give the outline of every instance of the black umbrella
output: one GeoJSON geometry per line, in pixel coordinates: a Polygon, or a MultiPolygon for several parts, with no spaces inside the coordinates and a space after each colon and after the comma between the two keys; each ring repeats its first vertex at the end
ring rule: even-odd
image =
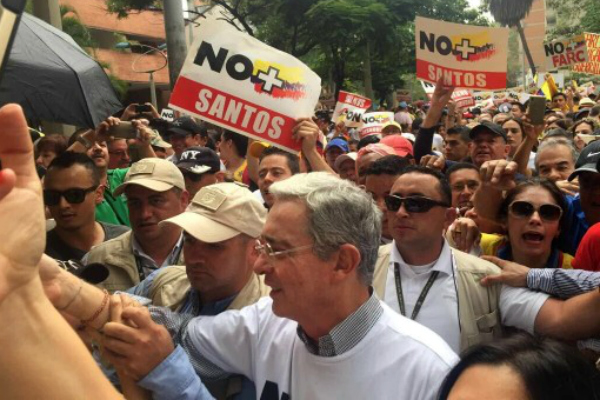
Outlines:
{"type": "Polygon", "coordinates": [[[28,14],[24,13],[20,22],[0,86],[0,106],[9,103],[19,103],[23,108],[27,117],[30,122],[43,120],[93,128],[122,107],[108,77],[102,67],[77,45],[69,35],[28,14]]]}

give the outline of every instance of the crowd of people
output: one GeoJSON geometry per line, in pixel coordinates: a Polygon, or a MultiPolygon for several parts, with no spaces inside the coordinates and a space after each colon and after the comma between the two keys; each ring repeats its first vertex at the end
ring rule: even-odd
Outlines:
{"type": "Polygon", "coordinates": [[[548,104],[543,124],[532,124],[527,103],[490,104],[485,108],[461,109],[451,99],[454,89],[439,82],[429,103],[398,105],[394,120],[381,126],[381,132],[363,137],[324,111],[297,120],[292,135],[302,149],[299,155],[186,116],[163,122],[156,109],[137,115],[134,103],[93,129],[81,129],[68,138],[53,133],[32,141],[19,106],[1,108],[0,179],[0,319],[0,341],[3,345],[0,382],[5,398],[252,399],[600,399],[600,374],[595,366],[600,350],[600,144],[600,102],[559,92],[548,104]],[[130,122],[136,139],[120,138],[115,132],[130,122]]]}

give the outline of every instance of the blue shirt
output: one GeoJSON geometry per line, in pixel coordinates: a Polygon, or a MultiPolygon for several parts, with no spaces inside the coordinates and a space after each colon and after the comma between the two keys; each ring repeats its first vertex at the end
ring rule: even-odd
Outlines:
{"type": "Polygon", "coordinates": [[[589,225],[585,218],[584,212],[581,207],[581,203],[579,195],[573,196],[564,196],[567,203],[567,212],[565,216],[565,229],[562,229],[557,242],[559,248],[564,252],[570,254],[576,254],[578,246],[589,227],[589,225]]]}

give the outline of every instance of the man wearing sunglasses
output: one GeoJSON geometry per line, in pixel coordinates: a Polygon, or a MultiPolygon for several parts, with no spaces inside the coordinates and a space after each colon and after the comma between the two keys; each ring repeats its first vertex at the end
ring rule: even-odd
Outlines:
{"type": "Polygon", "coordinates": [[[93,248],[86,257],[86,263],[103,263],[108,267],[110,274],[107,280],[102,283],[103,287],[112,292],[117,290],[124,291],[136,285],[154,271],[165,266],[183,264],[182,251],[183,236],[180,229],[171,225],[160,225],[159,222],[184,212],[189,200],[182,173],[172,162],[157,158],[147,158],[137,162],[128,171],[122,184],[114,190],[115,197],[125,193],[132,227],[132,231],[93,248]]]}
{"type": "Polygon", "coordinates": [[[221,171],[221,164],[220,159],[216,152],[206,147],[196,147],[188,148],[182,152],[176,164],[184,176],[186,188],[190,195],[190,199],[193,199],[196,194],[204,187],[213,184],[224,181],[225,177],[225,173],[221,171]]]}
{"type": "Polygon", "coordinates": [[[599,334],[600,309],[596,298],[592,296],[574,298],[564,302],[551,298],[547,295],[523,289],[495,286],[484,288],[478,283],[483,277],[499,273],[499,269],[493,264],[462,252],[452,249],[443,238],[444,229],[454,220],[456,212],[451,205],[451,189],[445,177],[435,170],[422,167],[408,167],[395,182],[390,195],[386,199],[390,228],[394,241],[389,245],[381,247],[374,277],[374,287],[379,296],[394,310],[424,325],[440,335],[457,352],[462,351],[475,344],[488,342],[502,336],[502,326],[510,326],[530,332],[565,340],[582,339],[599,334]]]}
{"type": "Polygon", "coordinates": [[[46,248],[45,253],[58,260],[81,260],[88,251],[94,246],[118,236],[128,231],[127,227],[95,221],[95,207],[102,198],[102,188],[100,184],[100,172],[93,160],[83,153],[65,152],[53,160],[49,166],[44,181],[44,201],[56,223],[56,227],[47,233],[46,248]]]}

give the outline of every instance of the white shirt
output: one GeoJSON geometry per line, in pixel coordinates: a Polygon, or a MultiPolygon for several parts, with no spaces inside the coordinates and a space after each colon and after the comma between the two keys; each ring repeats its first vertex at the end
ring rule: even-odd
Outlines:
{"type": "Polygon", "coordinates": [[[309,352],[297,333],[297,322],[275,316],[272,311],[272,299],[264,298],[257,303],[237,311],[228,311],[213,317],[194,318],[187,327],[187,336],[196,350],[216,366],[225,371],[246,376],[256,384],[257,398],[285,398],[284,393],[292,399],[343,399],[348,400],[361,399],[409,399],[413,400],[436,399],[438,390],[445,376],[458,359],[443,340],[426,328],[398,315],[382,303],[383,313],[365,337],[351,349],[339,355],[330,357],[317,356],[309,352]]]}
{"type": "MultiPolygon", "coordinates": [[[[417,274],[405,263],[393,241],[387,277],[384,300],[394,311],[399,312],[399,302],[395,283],[394,262],[400,263],[402,287],[407,316],[411,316],[417,300],[433,271],[440,271],[425,300],[416,320],[442,337],[455,352],[460,352],[460,341],[459,308],[457,292],[455,284],[456,267],[451,248],[445,240],[440,255],[428,272],[417,274]]],[[[512,326],[526,331],[533,334],[536,317],[549,295],[521,288],[514,288],[503,285],[500,292],[499,307],[501,315],[501,323],[505,326],[512,326]]]]}

